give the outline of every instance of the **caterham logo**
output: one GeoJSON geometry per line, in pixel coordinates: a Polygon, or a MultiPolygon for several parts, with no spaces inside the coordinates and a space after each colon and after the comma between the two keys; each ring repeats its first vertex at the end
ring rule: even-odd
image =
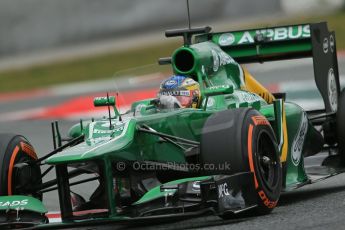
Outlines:
{"type": "Polygon", "coordinates": [[[323,43],[323,50],[325,54],[328,53],[328,48],[329,46],[328,39],[329,38],[325,37],[323,43]]]}
{"type": "Polygon", "coordinates": [[[328,95],[330,106],[332,111],[335,112],[337,111],[338,101],[338,95],[336,83],[334,72],[333,68],[330,68],[328,74],[328,95]]]}
{"type": "Polygon", "coordinates": [[[226,34],[222,34],[219,38],[219,44],[222,46],[226,46],[230,45],[234,43],[235,39],[234,35],[231,33],[224,33],[226,34]]]}
{"type": "Polygon", "coordinates": [[[219,67],[222,66],[226,65],[231,63],[234,64],[236,63],[233,58],[228,55],[228,54],[221,50],[212,49],[211,51],[213,58],[213,70],[214,72],[218,71],[219,67]]]}
{"type": "Polygon", "coordinates": [[[330,40],[329,38],[330,45],[330,49],[332,53],[334,52],[334,48],[335,44],[333,35],[330,35],[330,40]]]}
{"type": "Polygon", "coordinates": [[[300,123],[299,128],[294,139],[293,144],[292,142],[291,157],[292,161],[295,166],[299,166],[298,165],[300,161],[303,148],[304,142],[308,127],[308,121],[306,113],[303,112],[302,115],[300,123]]]}

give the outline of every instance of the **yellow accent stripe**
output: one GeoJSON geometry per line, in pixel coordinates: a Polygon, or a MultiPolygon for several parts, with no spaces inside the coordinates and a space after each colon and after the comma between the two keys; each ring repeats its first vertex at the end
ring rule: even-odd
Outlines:
{"type": "Polygon", "coordinates": [[[283,124],[283,142],[281,158],[281,162],[286,162],[288,149],[288,142],[287,127],[286,120],[285,107],[283,102],[282,104],[282,108],[283,124]]]}
{"type": "Polygon", "coordinates": [[[257,94],[264,99],[267,103],[271,104],[275,99],[275,97],[260,83],[243,67],[243,69],[245,80],[245,87],[241,87],[242,90],[246,90],[253,93],[257,94]]]}

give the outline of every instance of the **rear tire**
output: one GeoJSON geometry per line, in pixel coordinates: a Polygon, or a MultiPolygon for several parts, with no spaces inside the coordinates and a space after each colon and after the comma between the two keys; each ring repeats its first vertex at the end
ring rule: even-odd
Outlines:
{"type": "MultiPolygon", "coordinates": [[[[256,192],[257,204],[258,205],[256,211],[261,214],[265,214],[271,212],[276,205],[280,196],[282,184],[282,172],[279,154],[276,139],[273,131],[267,119],[254,109],[246,108],[238,108],[240,109],[222,111],[211,115],[205,123],[203,130],[201,141],[201,160],[203,163],[214,164],[216,167],[227,162],[230,166],[230,170],[216,170],[205,174],[231,174],[250,171],[254,173],[254,184],[256,192]]],[[[227,218],[225,215],[221,218],[227,218]]]]}
{"type": "Polygon", "coordinates": [[[31,164],[37,159],[37,155],[31,144],[22,136],[14,134],[0,134],[0,196],[15,195],[28,195],[33,196],[37,198],[42,199],[42,195],[37,193],[33,190],[34,186],[39,185],[41,182],[42,184],[40,167],[35,164],[31,164]],[[22,170],[18,170],[18,163],[22,163],[22,170]]]}

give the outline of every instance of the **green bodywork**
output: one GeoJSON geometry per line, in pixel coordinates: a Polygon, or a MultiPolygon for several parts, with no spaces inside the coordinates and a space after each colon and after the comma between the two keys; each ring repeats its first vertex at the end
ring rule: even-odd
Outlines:
{"type": "MultiPolygon", "coordinates": [[[[284,172],[284,188],[288,189],[296,187],[308,181],[303,165],[304,140],[312,141],[316,132],[308,120],[305,120],[306,114],[298,105],[277,100],[274,104],[269,104],[257,94],[243,90],[244,80],[242,66],[234,59],[242,57],[265,54],[275,55],[279,53],[300,52],[311,51],[311,44],[305,39],[310,37],[309,25],[286,27],[288,37],[278,36],[280,29],[274,28],[267,32],[273,40],[296,39],[296,43],[291,42],[283,43],[273,43],[262,47],[252,46],[250,44],[256,34],[256,30],[233,32],[234,41],[220,42],[221,37],[224,33],[207,34],[197,36],[194,44],[178,48],[172,55],[172,69],[175,75],[187,75],[200,82],[202,102],[199,108],[195,109],[188,108],[172,110],[161,110],[152,104],[152,99],[136,102],[132,106],[130,112],[122,116],[121,121],[115,108],[116,116],[112,118],[112,128],[108,119],[102,119],[90,122],[83,122],[72,127],[69,134],[72,138],[84,134],[85,141],[52,156],[46,160],[47,164],[56,165],[65,164],[70,165],[82,162],[99,161],[103,162],[105,175],[109,184],[107,187],[110,197],[114,197],[113,184],[113,170],[112,163],[120,161],[145,161],[186,163],[187,161],[184,151],[171,143],[162,141],[160,137],[137,131],[139,126],[146,125],[153,129],[162,133],[200,142],[203,126],[209,116],[219,111],[244,107],[254,108],[264,115],[269,121],[275,131],[279,144],[283,133],[283,121],[286,117],[288,142],[286,162],[283,162],[284,172]],[[240,41],[250,45],[241,47],[240,41]],[[247,40],[242,40],[246,32],[247,40]],[[232,49],[232,44],[236,45],[232,49]]],[[[157,186],[136,202],[141,203],[166,195],[157,186]]],[[[95,104],[100,105],[114,106],[116,101],[111,98],[111,103],[103,98],[98,98],[95,104]]],[[[110,198],[110,217],[117,217],[115,199],[110,198]]],[[[187,178],[182,180],[200,180],[203,178],[187,178]]],[[[181,183],[179,180],[171,183],[181,183]]]]}
{"type": "MultiPolygon", "coordinates": [[[[299,53],[313,50],[312,49],[312,45],[310,41],[311,33],[309,24],[305,24],[301,25],[295,25],[279,27],[266,28],[246,30],[230,32],[213,33],[211,39],[212,42],[220,46],[226,52],[235,59],[246,57],[261,55],[267,55],[272,56],[284,54],[299,53]],[[259,46],[255,45],[256,36],[258,34],[263,35],[263,40],[270,41],[270,44],[266,43],[259,46]]],[[[196,37],[196,41],[199,42],[205,41],[209,39],[207,35],[200,35],[196,37]]]]}
{"type": "Polygon", "coordinates": [[[15,195],[11,196],[1,196],[0,199],[0,211],[16,210],[23,211],[23,210],[30,211],[38,213],[43,214],[47,213],[47,210],[40,200],[37,199],[32,197],[26,196],[15,195]]]}
{"type": "MultiPolygon", "coordinates": [[[[137,205],[143,203],[148,202],[152,200],[156,199],[163,196],[167,194],[171,195],[177,192],[177,190],[175,189],[169,189],[162,191],[160,190],[161,186],[158,186],[152,189],[143,196],[137,201],[136,201],[134,205],[137,205]]],[[[200,177],[186,178],[173,181],[163,184],[165,185],[176,185],[189,181],[202,181],[207,180],[211,178],[210,176],[203,176],[205,177],[200,177]]]]}

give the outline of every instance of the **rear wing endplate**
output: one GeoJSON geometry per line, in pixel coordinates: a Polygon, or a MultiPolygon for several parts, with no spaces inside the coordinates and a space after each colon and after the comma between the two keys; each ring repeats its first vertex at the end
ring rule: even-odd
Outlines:
{"type": "Polygon", "coordinates": [[[324,100],[326,112],[337,112],[338,96],[340,91],[338,66],[336,48],[335,32],[329,32],[325,21],[320,23],[306,24],[285,26],[255,29],[236,31],[213,33],[204,34],[196,36],[195,41],[197,43],[205,41],[211,41],[217,44],[240,64],[247,63],[290,59],[312,57],[313,61],[314,75],[316,84],[324,100]]]}

